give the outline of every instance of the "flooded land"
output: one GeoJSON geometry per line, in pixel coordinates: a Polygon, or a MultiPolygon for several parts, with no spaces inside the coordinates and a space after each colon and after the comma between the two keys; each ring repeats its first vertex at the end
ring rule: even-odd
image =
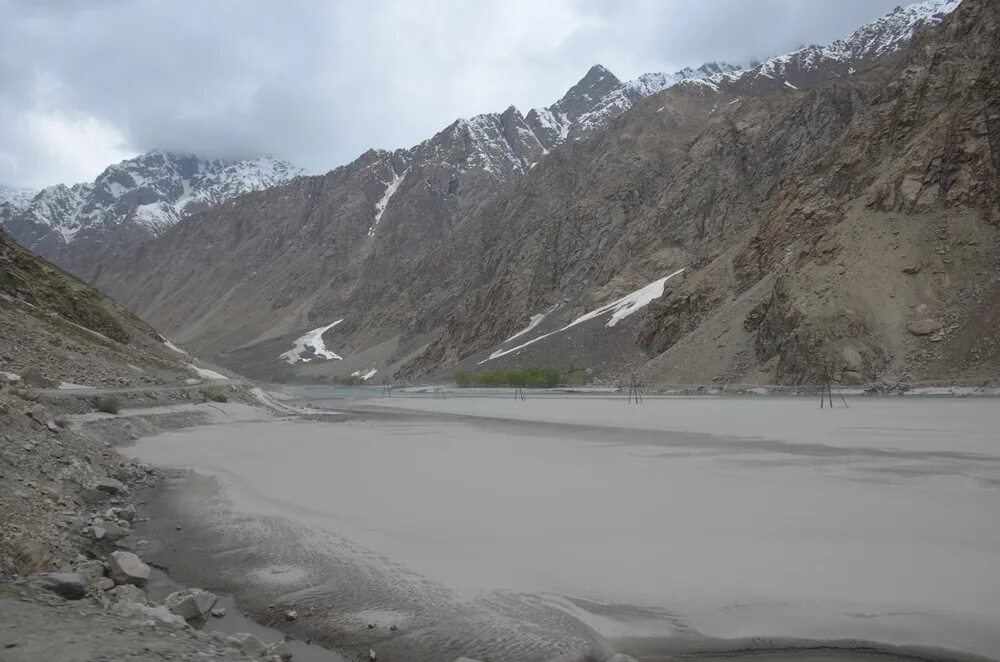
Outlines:
{"type": "Polygon", "coordinates": [[[583,652],[625,652],[641,660],[754,654],[756,659],[851,658],[879,653],[912,660],[1000,655],[1000,403],[988,398],[854,398],[822,411],[816,399],[755,397],[648,398],[634,406],[621,397],[591,395],[548,397],[529,392],[527,399],[475,397],[310,400],[315,405],[347,412],[340,422],[293,420],[222,425],[172,432],[141,440],[131,451],[146,462],[186,469],[153,502],[163,521],[183,527],[176,544],[202,552],[199,563],[185,563],[168,547],[155,551],[174,576],[229,592],[251,612],[292,604],[302,615],[299,634],[350,652],[378,645],[380,659],[569,660],[583,652]]]}

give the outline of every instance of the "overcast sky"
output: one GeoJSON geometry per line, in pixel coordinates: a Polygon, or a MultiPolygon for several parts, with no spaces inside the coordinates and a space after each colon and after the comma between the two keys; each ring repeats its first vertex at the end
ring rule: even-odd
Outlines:
{"type": "Polygon", "coordinates": [[[349,161],[370,147],[396,148],[414,145],[458,118],[517,105],[523,111],[555,101],[595,63],[602,63],[624,80],[648,71],[671,71],[709,61],[743,61],[783,53],[805,43],[827,43],[908,0],[361,0],[336,2],[324,0],[176,0],[0,1],[0,183],[33,187],[92,180],[106,165],[154,148],[233,158],[270,153],[318,173],[349,161]]]}

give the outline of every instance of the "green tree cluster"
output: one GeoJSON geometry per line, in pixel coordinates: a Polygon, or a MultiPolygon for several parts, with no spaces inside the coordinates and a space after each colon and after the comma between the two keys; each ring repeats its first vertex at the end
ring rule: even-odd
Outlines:
{"type": "Polygon", "coordinates": [[[455,375],[455,382],[460,387],[513,387],[518,386],[526,388],[551,388],[560,384],[560,374],[558,370],[550,368],[529,367],[521,370],[484,372],[480,373],[468,373],[460,372],[455,375]]]}

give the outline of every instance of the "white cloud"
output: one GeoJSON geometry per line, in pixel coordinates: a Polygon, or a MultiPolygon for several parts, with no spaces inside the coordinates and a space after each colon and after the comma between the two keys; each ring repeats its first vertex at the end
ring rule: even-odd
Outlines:
{"type": "MultiPolygon", "coordinates": [[[[65,174],[65,179],[70,182],[90,181],[110,164],[136,155],[135,151],[128,148],[124,136],[112,126],[93,117],[83,116],[74,117],[59,113],[39,114],[29,113],[22,119],[27,145],[45,164],[45,171],[52,169],[65,174]]],[[[32,186],[39,187],[53,183],[49,180],[35,179],[26,183],[32,186]]]]}

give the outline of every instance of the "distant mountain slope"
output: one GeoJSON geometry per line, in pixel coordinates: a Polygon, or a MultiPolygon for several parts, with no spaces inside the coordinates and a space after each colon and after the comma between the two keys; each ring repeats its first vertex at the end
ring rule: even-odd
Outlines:
{"type": "MultiPolygon", "coordinates": [[[[183,223],[103,269],[96,281],[184,343],[239,369],[265,375],[289,370],[283,357],[305,333],[344,321],[319,336],[332,358],[294,364],[292,370],[309,375],[362,373],[424,375],[473,366],[512,346],[505,341],[531,326],[513,345],[553,332],[551,338],[493,359],[499,367],[526,361],[592,367],[596,374],[614,374],[628,365],[637,369],[693,332],[706,317],[739,298],[738,307],[769,291],[777,266],[745,278],[745,245],[764,212],[782,198],[785,184],[806,174],[873,105],[897,71],[894,66],[871,66],[870,49],[860,49],[856,60],[814,61],[810,75],[769,86],[760,85],[767,62],[741,74],[705,67],[700,74],[656,91],[660,81],[644,77],[652,94],[629,103],[625,111],[588,127],[581,120],[623,95],[623,84],[601,67],[595,67],[555,105],[522,116],[516,109],[459,121],[409,151],[371,152],[334,172],[240,198],[183,223]],[[684,273],[666,284],[664,294],[614,326],[588,314],[646,288],[684,267],[684,273]],[[662,309],[676,291],[691,292],[690,298],[662,309]]],[[[888,46],[875,49],[890,59],[911,36],[940,21],[924,2],[921,12],[893,12],[909,19],[875,22],[895,30],[866,30],[888,46]]],[[[719,369],[704,361],[698,379],[756,376],[758,358],[715,351],[719,369]]],[[[808,181],[807,189],[837,185],[839,175],[828,173],[808,181]]],[[[759,379],[811,379],[808,370],[794,369],[759,379]]],[[[869,360],[866,379],[889,365],[869,360]]],[[[680,373],[673,368],[655,371],[658,380],[680,373]]],[[[781,235],[766,240],[794,251],[781,235]]],[[[951,10],[955,3],[939,2],[933,6],[951,10]]]]}
{"type": "Polygon", "coordinates": [[[899,52],[909,44],[917,33],[924,29],[938,25],[944,17],[958,7],[962,0],[925,0],[911,5],[896,8],[888,14],[862,26],[850,35],[826,45],[809,45],[792,52],[769,59],[745,72],[734,74],[722,72],[708,78],[708,82],[743,94],[769,92],[781,87],[792,89],[808,88],[835,77],[847,75],[863,70],[899,52]]]}
{"type": "Polygon", "coordinates": [[[0,226],[12,216],[26,207],[37,192],[37,190],[23,187],[16,187],[0,184],[0,226]]]}
{"type": "Polygon", "coordinates": [[[17,207],[0,219],[10,234],[19,242],[49,259],[83,275],[89,275],[96,264],[128,246],[159,234],[183,218],[241,194],[283,183],[304,172],[287,163],[269,157],[233,163],[155,151],[109,166],[94,182],[67,186],[60,184],[43,189],[26,202],[22,196],[17,207]]]}

